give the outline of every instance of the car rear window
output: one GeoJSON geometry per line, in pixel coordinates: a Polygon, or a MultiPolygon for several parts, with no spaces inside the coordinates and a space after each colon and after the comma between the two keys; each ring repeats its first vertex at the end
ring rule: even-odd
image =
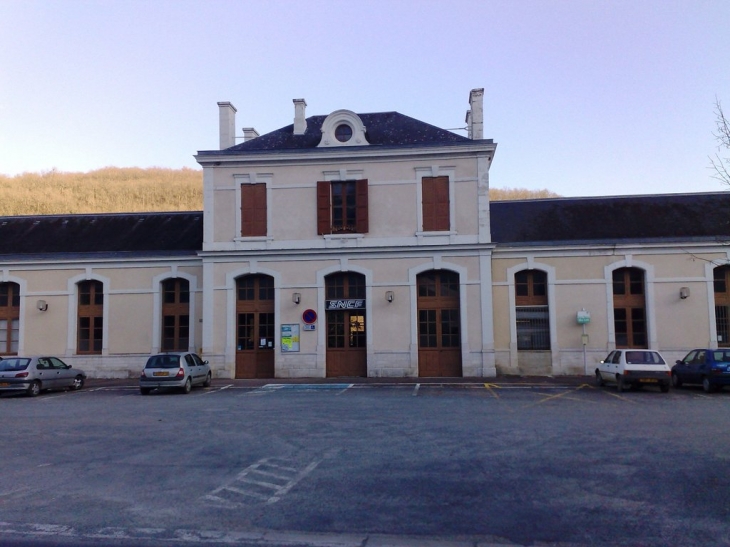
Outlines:
{"type": "Polygon", "coordinates": [[[179,368],[179,356],[175,355],[157,355],[149,358],[145,367],[146,368],[179,368]]]}
{"type": "Polygon", "coordinates": [[[9,358],[0,360],[0,371],[18,371],[25,370],[28,366],[30,359],[28,358],[9,358]]]}
{"type": "Polygon", "coordinates": [[[652,351],[626,351],[626,364],[665,364],[665,362],[661,356],[657,353],[652,351]]]}

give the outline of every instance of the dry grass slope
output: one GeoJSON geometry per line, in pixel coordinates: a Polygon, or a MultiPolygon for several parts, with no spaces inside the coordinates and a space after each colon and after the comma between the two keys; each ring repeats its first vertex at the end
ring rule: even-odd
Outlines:
{"type": "Polygon", "coordinates": [[[25,173],[12,177],[0,175],[0,216],[89,213],[172,211],[202,210],[203,183],[202,171],[186,168],[180,169],[148,168],[122,168],[109,167],[85,173],[59,172],[55,170],[39,173],[25,173]]]}
{"type": "MultiPolygon", "coordinates": [[[[86,173],[50,171],[39,173],[25,173],[11,177],[0,174],[0,216],[125,212],[190,211],[199,211],[203,209],[203,171],[186,168],[180,169],[150,168],[122,168],[108,167],[86,173]]],[[[555,193],[545,190],[533,191],[525,189],[490,189],[491,200],[527,199],[557,197],[555,193]]]]}

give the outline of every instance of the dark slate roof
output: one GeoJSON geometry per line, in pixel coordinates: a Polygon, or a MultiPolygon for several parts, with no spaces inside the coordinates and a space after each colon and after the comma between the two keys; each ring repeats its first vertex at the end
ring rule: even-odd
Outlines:
{"type": "MultiPolygon", "coordinates": [[[[437,145],[475,143],[472,139],[467,138],[396,112],[385,112],[381,113],[358,114],[366,128],[366,139],[371,146],[388,147],[393,146],[437,145]]],[[[307,118],[307,129],[303,135],[294,135],[292,124],[224,150],[216,151],[200,151],[200,155],[225,155],[233,153],[249,152],[254,153],[279,152],[285,150],[295,150],[300,151],[317,148],[322,136],[321,127],[327,116],[318,115],[307,118]]]]}
{"type": "Polygon", "coordinates": [[[598,243],[648,242],[664,240],[707,240],[730,241],[730,192],[584,198],[562,198],[515,201],[491,201],[490,215],[492,240],[499,246],[598,243]]]}
{"type": "Polygon", "coordinates": [[[0,217],[0,255],[19,255],[27,259],[32,255],[60,254],[75,255],[90,253],[112,255],[122,253],[149,255],[166,255],[195,254],[202,249],[203,233],[203,212],[157,212],[151,213],[85,214],[34,216],[0,217]]]}

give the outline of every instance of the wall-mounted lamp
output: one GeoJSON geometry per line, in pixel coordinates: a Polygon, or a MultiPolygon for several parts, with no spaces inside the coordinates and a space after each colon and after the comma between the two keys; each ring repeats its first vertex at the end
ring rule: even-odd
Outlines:
{"type": "Polygon", "coordinates": [[[292,295],[292,300],[295,304],[299,304],[301,300],[301,294],[297,292],[294,292],[292,295]]]}
{"type": "Polygon", "coordinates": [[[393,291],[386,291],[385,296],[387,302],[393,302],[394,298],[394,294],[393,291]]]}
{"type": "Polygon", "coordinates": [[[47,310],[48,309],[48,305],[46,301],[44,300],[38,300],[36,304],[37,309],[42,312],[47,310]]]}
{"type": "Polygon", "coordinates": [[[679,293],[680,299],[687,299],[690,295],[690,289],[687,287],[681,287],[679,293]]]}

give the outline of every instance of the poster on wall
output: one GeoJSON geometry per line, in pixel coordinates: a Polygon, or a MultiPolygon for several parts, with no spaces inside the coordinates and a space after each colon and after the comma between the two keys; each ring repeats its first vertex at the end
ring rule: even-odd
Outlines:
{"type": "Polygon", "coordinates": [[[282,352],[299,352],[300,330],[300,324],[281,324],[281,348],[282,352]]]}

